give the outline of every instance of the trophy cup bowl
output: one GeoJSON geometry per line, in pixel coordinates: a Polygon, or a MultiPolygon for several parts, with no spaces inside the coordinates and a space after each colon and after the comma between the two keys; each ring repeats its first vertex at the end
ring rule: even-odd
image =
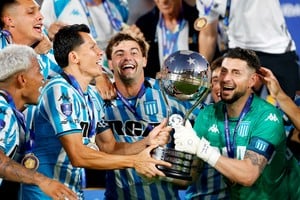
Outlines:
{"type": "MultiPolygon", "coordinates": [[[[192,100],[196,103],[189,109],[184,117],[180,116],[178,114],[172,115],[169,110],[169,125],[173,127],[177,125],[173,122],[184,125],[189,116],[192,112],[206,97],[210,90],[210,79],[209,64],[204,57],[197,52],[186,50],[176,51],[166,58],[159,74],[160,76],[160,86],[165,100],[168,106],[166,95],[171,96],[183,101],[192,100]]],[[[152,155],[155,159],[163,160],[172,163],[172,167],[170,168],[158,165],[157,168],[164,172],[166,176],[165,180],[182,186],[187,186],[197,179],[198,175],[200,174],[203,163],[197,156],[184,152],[179,151],[165,146],[163,147],[159,147],[153,150],[152,155]]]]}

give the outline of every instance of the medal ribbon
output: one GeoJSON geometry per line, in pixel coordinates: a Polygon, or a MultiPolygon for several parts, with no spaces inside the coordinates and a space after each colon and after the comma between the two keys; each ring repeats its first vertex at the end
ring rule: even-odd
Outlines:
{"type": "Polygon", "coordinates": [[[91,28],[91,33],[93,37],[93,38],[97,38],[97,34],[96,31],[95,26],[92,19],[89,11],[88,8],[87,4],[85,0],[80,0],[80,2],[87,18],[89,24],[90,30],[91,28]]]}
{"type": "Polygon", "coordinates": [[[75,78],[71,75],[64,72],[61,73],[61,74],[63,78],[65,78],[67,81],[69,83],[76,89],[83,98],[87,107],[88,114],[89,116],[90,124],[88,134],[88,138],[91,138],[96,132],[95,128],[96,128],[95,122],[95,118],[93,112],[93,101],[92,101],[90,96],[87,93],[88,100],[89,101],[87,101],[83,92],[79,84],[75,78]],[[90,111],[89,109],[90,107],[90,111]]]}
{"type": "Polygon", "coordinates": [[[224,124],[225,122],[225,137],[226,147],[228,154],[228,155],[230,158],[234,158],[234,153],[235,145],[234,143],[236,134],[239,126],[241,122],[247,113],[249,112],[251,103],[252,103],[253,97],[253,93],[247,100],[247,101],[244,107],[243,108],[242,112],[241,112],[237,123],[234,129],[232,142],[230,139],[230,132],[228,115],[227,110],[225,105],[224,108],[224,113],[225,119],[224,124]]]}
{"type": "MultiPolygon", "coordinates": [[[[137,119],[138,120],[146,122],[145,121],[139,114],[138,114],[136,110],[136,105],[137,107],[140,98],[145,94],[146,88],[144,83],[143,83],[137,95],[137,100],[135,105],[131,104],[117,89],[117,95],[128,109],[129,109],[129,111],[133,113],[137,119]]],[[[150,131],[154,128],[152,126],[147,123],[146,130],[150,131]]]]}
{"type": "Polygon", "coordinates": [[[107,1],[105,0],[102,1],[106,14],[107,14],[112,26],[116,31],[120,31],[122,28],[122,23],[123,25],[122,21],[121,21],[115,17],[114,16],[112,11],[107,1]]]}
{"type": "Polygon", "coordinates": [[[25,118],[22,112],[19,111],[16,107],[12,97],[7,91],[3,90],[1,90],[0,93],[6,100],[7,102],[13,110],[18,122],[21,126],[24,131],[25,135],[25,148],[26,154],[29,153],[31,153],[33,149],[34,143],[35,134],[33,130],[29,129],[26,127],[25,118]]]}
{"type": "Polygon", "coordinates": [[[203,5],[204,9],[204,13],[206,17],[209,13],[211,9],[214,4],[214,0],[211,0],[211,2],[209,6],[206,6],[205,2],[204,4],[202,0],[200,0],[200,3],[203,5]]]}
{"type": "Polygon", "coordinates": [[[183,19],[180,19],[177,23],[176,31],[174,32],[168,31],[165,24],[165,21],[164,21],[162,16],[160,16],[160,18],[159,25],[162,31],[162,37],[163,57],[165,58],[171,54],[171,53],[176,51],[177,50],[176,43],[177,43],[179,34],[183,29],[186,23],[187,22],[183,19]]]}
{"type": "Polygon", "coordinates": [[[227,0],[226,5],[225,15],[223,21],[224,24],[227,28],[229,25],[229,20],[230,10],[231,4],[231,0],[227,0]]]}
{"type": "Polygon", "coordinates": [[[8,44],[12,44],[13,43],[12,38],[12,36],[10,32],[6,30],[1,30],[0,32],[0,36],[5,38],[8,44]]]}

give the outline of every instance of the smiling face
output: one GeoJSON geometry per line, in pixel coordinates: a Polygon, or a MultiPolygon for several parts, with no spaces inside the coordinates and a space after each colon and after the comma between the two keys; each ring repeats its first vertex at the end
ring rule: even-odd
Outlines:
{"type": "Polygon", "coordinates": [[[218,68],[217,68],[212,72],[212,76],[211,83],[212,83],[211,90],[211,95],[213,99],[214,103],[215,103],[221,100],[220,93],[220,80],[219,82],[221,69],[220,67],[218,68]]]}
{"type": "Polygon", "coordinates": [[[247,66],[247,62],[239,59],[229,58],[225,58],[222,63],[222,66],[220,76],[220,83],[221,99],[226,103],[231,104],[239,100],[239,99],[243,99],[248,98],[256,81],[256,77],[255,70],[251,69],[247,66]]]}
{"type": "Polygon", "coordinates": [[[30,46],[38,41],[42,40],[43,36],[42,32],[42,28],[43,22],[42,24],[43,17],[40,12],[38,4],[33,0],[18,0],[17,3],[12,5],[8,7],[3,11],[2,20],[4,23],[4,29],[8,30],[12,34],[13,42],[19,44],[24,44],[30,46]]]}
{"type": "Polygon", "coordinates": [[[75,48],[71,53],[70,51],[70,55],[75,63],[79,66],[80,71],[83,76],[87,76],[91,78],[94,78],[102,74],[102,70],[101,61],[103,55],[103,51],[100,50],[95,41],[91,36],[89,33],[83,32],[79,32],[84,42],[79,46],[75,48]]]}
{"type": "Polygon", "coordinates": [[[125,40],[121,42],[120,42],[114,46],[113,47],[112,49],[111,60],[109,60],[109,64],[112,70],[114,71],[115,79],[119,79],[126,83],[130,83],[136,80],[139,80],[144,78],[144,74],[143,69],[146,65],[146,57],[144,57],[139,46],[137,42],[129,40],[125,40]]]}

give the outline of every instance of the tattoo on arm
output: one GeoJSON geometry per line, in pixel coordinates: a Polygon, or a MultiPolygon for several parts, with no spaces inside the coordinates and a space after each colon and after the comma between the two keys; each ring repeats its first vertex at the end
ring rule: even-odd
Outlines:
{"type": "Polygon", "coordinates": [[[249,159],[250,159],[253,165],[257,165],[259,168],[260,173],[262,172],[265,167],[267,163],[267,159],[263,156],[255,152],[248,150],[245,153],[244,159],[248,158],[249,159]]]}

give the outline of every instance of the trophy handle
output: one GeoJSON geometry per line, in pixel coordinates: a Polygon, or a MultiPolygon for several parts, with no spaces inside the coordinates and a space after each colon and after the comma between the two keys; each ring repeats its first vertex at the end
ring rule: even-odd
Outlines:
{"type": "Polygon", "coordinates": [[[199,104],[203,102],[203,101],[207,96],[210,91],[209,87],[204,87],[200,89],[204,90],[202,91],[201,91],[200,95],[198,96],[200,96],[193,106],[189,109],[184,117],[183,121],[183,125],[184,125],[189,116],[192,112],[199,104]]]}
{"type": "MultiPolygon", "coordinates": [[[[169,118],[171,114],[171,111],[168,100],[164,91],[162,90],[161,89],[164,101],[165,102],[167,106],[166,105],[167,111],[167,121],[169,121],[169,118]]],[[[163,88],[162,84],[162,80],[160,78],[159,81],[160,88],[163,88]]]]}
{"type": "MultiPolygon", "coordinates": [[[[189,116],[192,112],[199,104],[203,102],[203,101],[207,96],[210,91],[210,87],[208,86],[206,87],[201,87],[199,92],[200,93],[196,95],[199,97],[197,100],[189,110],[188,110],[183,119],[183,125],[184,125],[189,116]]],[[[171,114],[171,112],[168,100],[164,91],[162,89],[163,98],[165,102],[167,105],[167,119],[169,122],[169,118],[171,114]]],[[[163,88],[161,79],[159,79],[160,88],[163,88]]]]}

